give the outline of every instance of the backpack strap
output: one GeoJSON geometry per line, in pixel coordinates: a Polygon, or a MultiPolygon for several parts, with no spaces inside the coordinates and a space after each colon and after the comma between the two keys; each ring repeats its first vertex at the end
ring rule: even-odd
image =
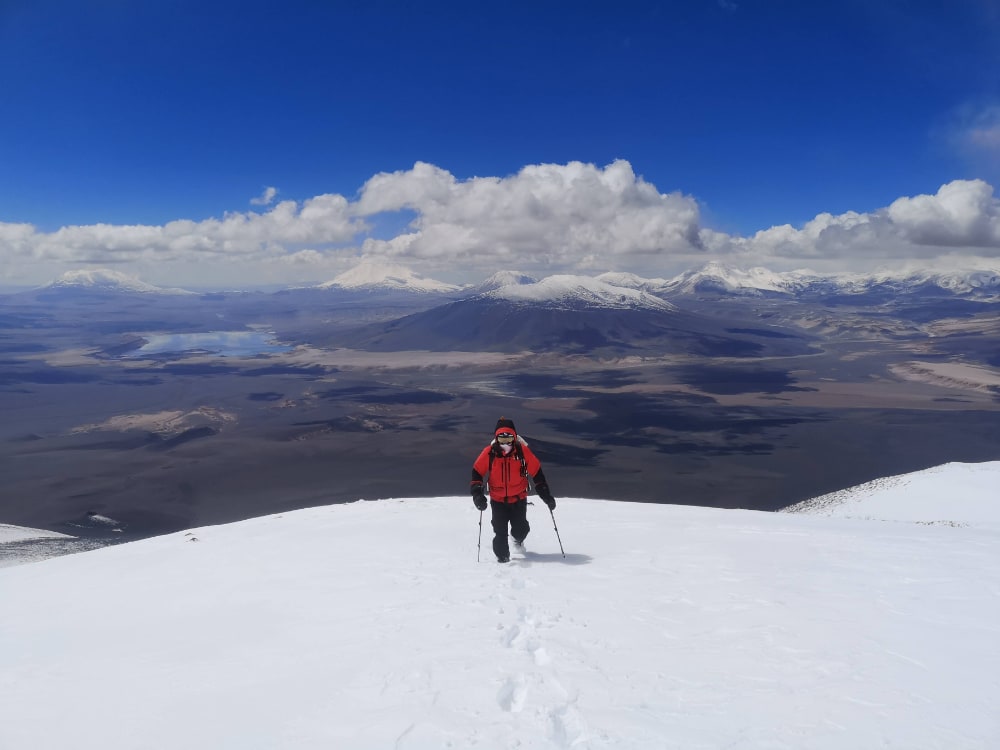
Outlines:
{"type": "Polygon", "coordinates": [[[521,473],[522,477],[528,477],[526,461],[522,448],[522,443],[519,436],[519,438],[515,443],[515,453],[521,465],[521,473]]]}
{"type": "Polygon", "coordinates": [[[492,466],[495,458],[495,454],[491,445],[489,457],[489,463],[487,472],[484,478],[484,484],[487,492],[489,488],[489,484],[492,472],[492,466]]]}

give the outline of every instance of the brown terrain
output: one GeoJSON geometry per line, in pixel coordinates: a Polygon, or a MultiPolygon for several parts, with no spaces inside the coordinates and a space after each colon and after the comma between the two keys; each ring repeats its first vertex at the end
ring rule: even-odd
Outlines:
{"type": "Polygon", "coordinates": [[[683,351],[569,353],[556,351],[481,352],[473,339],[455,343],[453,351],[365,351],[335,346],[328,335],[363,317],[366,323],[400,314],[319,309],[307,311],[240,298],[150,309],[149,304],[78,300],[61,308],[9,296],[0,307],[0,464],[5,474],[0,499],[0,522],[77,534],[108,535],[133,538],[332,502],[467,494],[471,463],[500,415],[512,418],[540,456],[556,497],[586,497],[772,510],[868,480],[949,462],[1000,459],[1000,333],[996,305],[984,312],[917,323],[886,311],[759,301],[693,302],[690,308],[707,319],[775,326],[803,336],[802,352],[785,356],[705,356],[683,351]],[[224,331],[273,332],[284,348],[231,352],[225,344],[144,354],[139,348],[155,334],[224,331]]]}

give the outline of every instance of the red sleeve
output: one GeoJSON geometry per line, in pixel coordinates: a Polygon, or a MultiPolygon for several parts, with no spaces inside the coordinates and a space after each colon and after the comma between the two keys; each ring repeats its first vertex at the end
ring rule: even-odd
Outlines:
{"type": "Polygon", "coordinates": [[[482,483],[485,475],[489,469],[489,454],[492,447],[486,446],[475,461],[472,468],[472,483],[482,483]]]}

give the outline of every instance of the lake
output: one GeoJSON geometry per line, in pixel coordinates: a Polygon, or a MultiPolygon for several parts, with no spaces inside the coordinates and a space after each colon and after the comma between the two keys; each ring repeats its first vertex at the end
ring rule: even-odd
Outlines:
{"type": "Polygon", "coordinates": [[[129,353],[130,357],[143,357],[157,354],[200,351],[225,356],[244,357],[285,352],[291,350],[293,346],[280,343],[274,337],[273,331],[212,331],[210,332],[166,334],[153,334],[143,337],[147,340],[143,346],[129,353]]]}

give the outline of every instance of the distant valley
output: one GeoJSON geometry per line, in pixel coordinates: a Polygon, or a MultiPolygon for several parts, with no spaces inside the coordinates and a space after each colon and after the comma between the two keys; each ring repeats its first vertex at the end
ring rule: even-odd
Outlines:
{"type": "Polygon", "coordinates": [[[622,275],[535,278],[505,273],[468,289],[436,282],[399,269],[372,269],[316,287],[265,292],[163,289],[111,272],[78,272],[44,287],[0,295],[0,456],[7,473],[0,497],[0,522],[61,531],[132,538],[318,504],[348,500],[462,494],[467,488],[471,462],[499,415],[511,416],[541,456],[555,494],[771,510],[878,477],[953,461],[998,460],[1000,451],[1000,274],[823,277],[739,271],[713,265],[669,280],[622,275]]]}

